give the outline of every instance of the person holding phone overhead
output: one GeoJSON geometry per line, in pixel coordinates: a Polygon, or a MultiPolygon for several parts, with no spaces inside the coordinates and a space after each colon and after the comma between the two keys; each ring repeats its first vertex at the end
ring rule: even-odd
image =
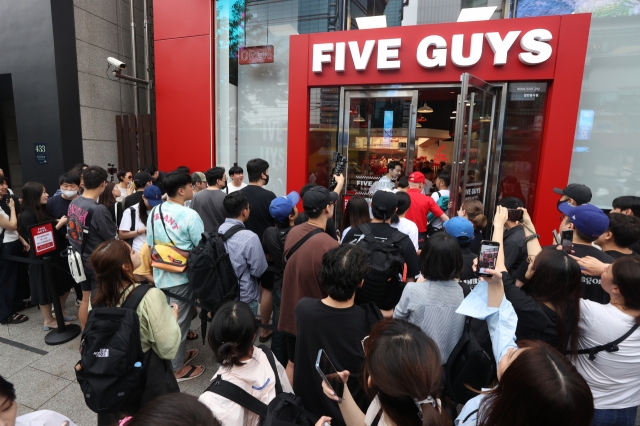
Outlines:
{"type": "Polygon", "coordinates": [[[521,214],[518,209],[525,207],[523,201],[518,198],[511,197],[501,199],[499,205],[509,210],[511,214],[507,219],[504,225],[505,230],[503,243],[505,256],[505,266],[508,272],[513,274],[521,264],[525,263],[527,259],[527,247],[525,242],[524,230],[520,223],[521,218],[521,214]]]}

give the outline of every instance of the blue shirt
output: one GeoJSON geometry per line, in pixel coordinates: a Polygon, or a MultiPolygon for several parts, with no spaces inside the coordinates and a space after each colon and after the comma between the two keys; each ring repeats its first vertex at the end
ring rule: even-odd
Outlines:
{"type": "MultiPolygon", "coordinates": [[[[245,229],[236,233],[226,241],[224,243],[235,273],[238,278],[240,287],[240,301],[247,303],[258,300],[259,295],[258,284],[258,280],[266,270],[268,266],[260,240],[256,234],[249,230],[245,229]]],[[[224,223],[220,225],[218,232],[223,234],[232,227],[236,225],[245,225],[240,220],[227,218],[224,223]]]]}
{"type": "MultiPolygon", "coordinates": [[[[147,231],[146,242],[150,248],[157,244],[172,246],[172,242],[181,250],[190,251],[200,243],[204,229],[203,221],[195,211],[172,201],[168,201],[152,209],[147,220],[147,231]],[[164,228],[160,216],[160,207],[164,218],[164,228]]],[[[187,271],[181,273],[167,272],[153,267],[153,274],[156,286],[161,289],[174,287],[188,283],[187,271]]]]}
{"type": "MultiPolygon", "coordinates": [[[[511,304],[504,296],[499,307],[487,307],[488,295],[488,283],[485,281],[480,281],[474,289],[464,300],[456,312],[463,315],[486,320],[491,338],[493,351],[497,364],[510,348],[517,349],[515,332],[517,325],[517,316],[511,304]]],[[[455,426],[469,426],[476,425],[478,413],[469,414],[478,409],[485,395],[480,394],[466,403],[455,421],[455,426]],[[462,422],[467,418],[466,422],[462,422]]]]}

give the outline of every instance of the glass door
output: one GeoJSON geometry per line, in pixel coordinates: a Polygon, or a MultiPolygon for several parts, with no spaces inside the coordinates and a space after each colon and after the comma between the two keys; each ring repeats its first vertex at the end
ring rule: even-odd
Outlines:
{"type": "Polygon", "coordinates": [[[491,160],[492,146],[494,142],[494,129],[496,106],[496,87],[465,72],[461,76],[461,90],[458,100],[454,133],[454,142],[451,181],[450,189],[452,206],[448,212],[451,218],[466,199],[479,199],[485,207],[485,211],[493,211],[493,206],[486,206],[490,172],[492,168],[491,160]]]}
{"type": "Polygon", "coordinates": [[[347,156],[348,163],[343,208],[352,196],[360,195],[370,201],[369,188],[387,172],[387,165],[393,161],[400,162],[404,174],[412,173],[415,148],[415,136],[418,90],[376,90],[374,91],[345,91],[343,108],[342,129],[340,140],[342,153],[347,156]]]}

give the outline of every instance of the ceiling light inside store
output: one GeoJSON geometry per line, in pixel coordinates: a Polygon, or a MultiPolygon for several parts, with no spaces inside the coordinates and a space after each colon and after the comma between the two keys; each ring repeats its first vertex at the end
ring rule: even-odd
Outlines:
{"type": "Polygon", "coordinates": [[[457,114],[457,111],[455,110],[451,112],[454,114],[457,114]]]}
{"type": "Polygon", "coordinates": [[[359,29],[365,29],[386,28],[387,26],[386,15],[378,15],[380,16],[358,17],[356,18],[356,22],[359,29]]]}
{"type": "Polygon", "coordinates": [[[290,24],[285,24],[281,25],[269,25],[268,30],[272,35],[280,37],[287,37],[293,35],[298,35],[297,30],[290,24]]]}
{"type": "Polygon", "coordinates": [[[359,115],[352,121],[357,122],[363,122],[365,121],[364,118],[363,118],[359,115]]]}
{"type": "Polygon", "coordinates": [[[480,122],[491,122],[491,118],[488,114],[487,116],[481,116],[479,119],[480,122]]]}
{"type": "Polygon", "coordinates": [[[457,117],[456,116],[452,116],[452,117],[449,118],[451,119],[456,119],[457,117]]]}
{"type": "Polygon", "coordinates": [[[490,7],[485,7],[465,8],[461,9],[457,22],[462,22],[483,21],[490,20],[493,14],[497,8],[497,6],[492,6],[490,7]]]}
{"type": "Polygon", "coordinates": [[[427,105],[426,101],[421,108],[416,112],[421,113],[432,113],[433,111],[433,109],[427,105]]]}

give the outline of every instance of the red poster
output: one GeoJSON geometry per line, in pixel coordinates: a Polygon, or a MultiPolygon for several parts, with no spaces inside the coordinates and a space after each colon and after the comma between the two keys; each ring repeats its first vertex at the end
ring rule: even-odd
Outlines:
{"type": "Polygon", "coordinates": [[[239,50],[239,64],[242,65],[249,64],[272,63],[274,62],[274,45],[266,45],[264,46],[257,46],[245,47],[239,50]]]}
{"type": "Polygon", "coordinates": [[[32,250],[34,250],[37,257],[56,250],[56,244],[53,223],[49,222],[33,226],[30,228],[32,244],[32,250]]]}

